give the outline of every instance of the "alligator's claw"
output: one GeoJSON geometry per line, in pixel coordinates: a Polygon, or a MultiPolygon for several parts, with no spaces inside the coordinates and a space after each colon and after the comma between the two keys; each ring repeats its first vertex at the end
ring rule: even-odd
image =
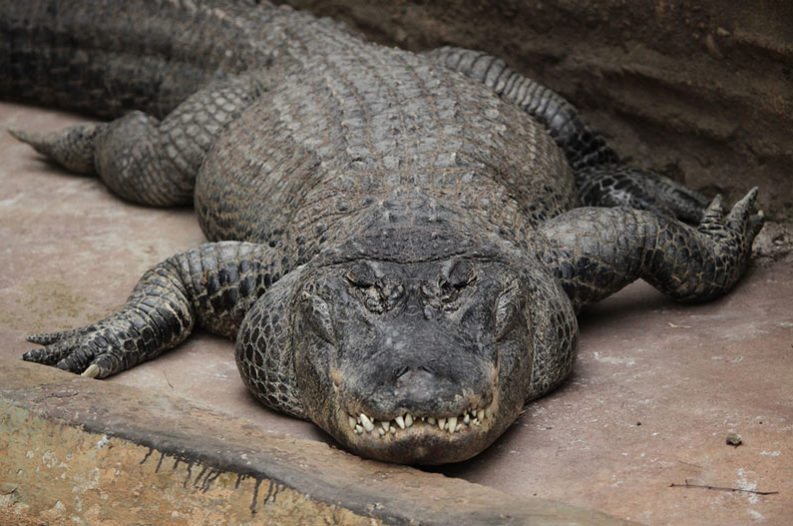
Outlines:
{"type": "Polygon", "coordinates": [[[751,251],[752,242],[761,229],[765,220],[763,212],[756,207],[756,202],[758,191],[755,187],[736,203],[726,215],[722,203],[722,197],[718,194],[706,209],[698,229],[701,232],[712,238],[722,240],[733,246],[741,254],[747,257],[751,251]]]}
{"type": "Polygon", "coordinates": [[[741,199],[736,203],[725,217],[722,195],[718,195],[713,199],[704,212],[701,226],[719,226],[734,231],[738,231],[743,229],[750,223],[763,218],[763,213],[757,209],[756,204],[758,193],[758,188],[754,187],[741,199]]]}
{"type": "Polygon", "coordinates": [[[108,339],[103,329],[95,324],[85,327],[61,332],[34,334],[27,337],[28,341],[42,345],[43,347],[30,350],[22,355],[22,360],[49,365],[53,365],[61,369],[95,378],[102,378],[111,375],[113,370],[111,365],[119,359],[118,354],[108,339]]]}

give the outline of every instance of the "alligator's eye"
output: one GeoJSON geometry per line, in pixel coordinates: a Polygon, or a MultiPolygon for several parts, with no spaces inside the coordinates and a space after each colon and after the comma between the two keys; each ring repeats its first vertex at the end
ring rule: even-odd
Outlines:
{"type": "Polygon", "coordinates": [[[440,285],[442,290],[450,294],[458,292],[467,286],[475,280],[475,275],[472,267],[468,261],[457,261],[442,274],[440,285]]]}
{"type": "Polygon", "coordinates": [[[393,308],[403,294],[404,288],[401,283],[391,280],[384,276],[378,276],[375,270],[371,266],[364,264],[358,264],[349,271],[345,277],[350,285],[354,288],[359,297],[368,310],[374,313],[381,314],[393,308]]]}
{"type": "Polygon", "coordinates": [[[476,280],[476,276],[470,263],[466,261],[457,261],[442,270],[441,275],[435,283],[425,284],[422,288],[422,292],[427,299],[429,304],[437,308],[441,308],[447,311],[457,310],[460,306],[459,298],[465,288],[476,280]]]}
{"type": "Polygon", "coordinates": [[[365,289],[374,286],[378,279],[375,270],[367,264],[359,263],[348,271],[345,277],[348,282],[355,287],[365,289]]]}

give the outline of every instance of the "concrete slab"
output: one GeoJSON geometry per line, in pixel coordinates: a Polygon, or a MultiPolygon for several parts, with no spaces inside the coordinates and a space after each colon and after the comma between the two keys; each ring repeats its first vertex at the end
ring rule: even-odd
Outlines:
{"type": "MultiPolygon", "coordinates": [[[[538,496],[592,508],[649,524],[789,524],[793,520],[793,259],[782,259],[756,265],[735,292],[722,300],[702,306],[676,306],[644,284],[636,284],[584,314],[579,358],[573,378],[554,394],[530,406],[523,418],[491,449],[468,463],[442,468],[442,473],[487,485],[517,497],[538,496]],[[744,441],[738,448],[724,444],[728,432],[738,433],[744,441]],[[669,486],[684,483],[731,488],[735,491],[669,486]],[[778,491],[770,496],[756,491],[778,491]]],[[[68,175],[41,162],[31,150],[0,134],[0,266],[0,357],[15,358],[31,346],[22,340],[26,333],[75,327],[101,317],[122,302],[143,270],[176,252],[204,240],[190,210],[156,210],[125,204],[111,196],[96,180],[68,175]]],[[[178,350],[107,381],[136,387],[155,396],[175,394],[199,406],[245,419],[253,428],[283,437],[329,442],[328,438],[309,424],[272,413],[250,400],[236,372],[230,343],[199,334],[178,350]]],[[[79,119],[60,113],[0,103],[0,126],[18,126],[36,130],[54,130],[79,119]]],[[[9,380],[0,376],[0,386],[9,380]]]]}
{"type": "Polygon", "coordinates": [[[0,376],[8,380],[0,390],[0,524],[19,524],[19,519],[36,519],[40,524],[113,525],[142,524],[195,525],[336,524],[340,525],[389,524],[456,524],[463,525],[532,524],[540,526],[626,526],[630,523],[598,513],[536,498],[521,499],[467,481],[421,472],[409,467],[367,461],[315,441],[276,437],[252,426],[246,420],[200,408],[182,398],[113,383],[98,383],[54,369],[0,359],[0,376]]]}

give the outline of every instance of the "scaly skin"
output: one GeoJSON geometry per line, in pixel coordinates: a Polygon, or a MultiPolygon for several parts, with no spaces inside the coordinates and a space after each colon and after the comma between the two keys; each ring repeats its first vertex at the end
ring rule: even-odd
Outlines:
{"type": "Polygon", "coordinates": [[[254,396],[270,408],[313,421],[355,453],[392,462],[437,464],[467,459],[482,451],[514,421],[525,403],[558,386],[572,369],[577,333],[575,311],[642,277],[679,301],[703,301],[728,291],[744,272],[762,217],[754,212],[755,190],[725,215],[718,199],[712,202],[670,180],[626,166],[563,98],[480,52],[447,48],[420,55],[365,43],[332,22],[287,9],[236,2],[171,0],[17,2],[0,0],[0,94],[114,118],[47,135],[12,133],[70,171],[96,174],[121,198],[146,205],[169,206],[192,201],[209,243],[160,263],[144,275],[123,307],[106,319],[72,331],[30,337],[41,346],[23,358],[103,379],[179,345],[196,327],[234,339],[240,375],[254,396]]]}

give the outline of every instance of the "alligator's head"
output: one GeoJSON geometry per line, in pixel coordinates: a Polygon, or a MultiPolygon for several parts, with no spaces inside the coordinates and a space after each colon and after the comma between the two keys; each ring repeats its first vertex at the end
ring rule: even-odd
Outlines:
{"type": "Polygon", "coordinates": [[[293,346],[298,387],[307,416],[350,450],[366,457],[401,463],[437,464],[465,460],[484,450],[516,419],[524,403],[532,365],[532,327],[527,301],[525,260],[516,261],[491,248],[472,246],[464,239],[423,250],[397,242],[387,252],[362,249],[353,257],[330,258],[306,269],[294,294],[293,346]]]}

